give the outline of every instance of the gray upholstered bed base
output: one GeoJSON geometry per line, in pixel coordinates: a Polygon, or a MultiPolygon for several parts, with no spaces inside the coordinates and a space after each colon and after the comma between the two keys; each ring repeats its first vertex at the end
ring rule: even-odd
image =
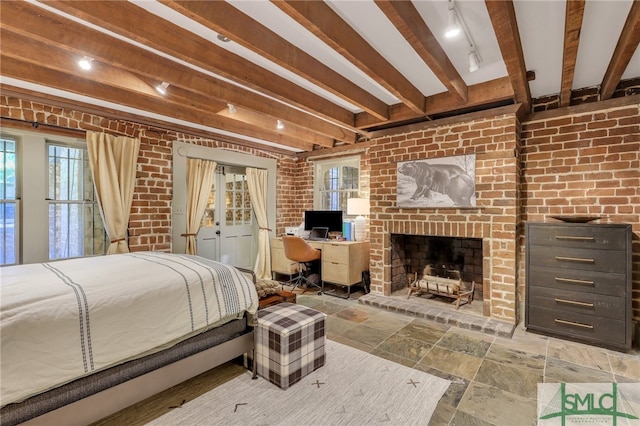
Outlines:
{"type": "Polygon", "coordinates": [[[0,425],[7,426],[23,423],[27,425],[84,425],[96,421],[159,392],[253,350],[254,346],[254,333],[245,318],[228,323],[187,340],[173,347],[137,360],[130,361],[32,397],[20,403],[6,405],[0,411],[0,425]]]}

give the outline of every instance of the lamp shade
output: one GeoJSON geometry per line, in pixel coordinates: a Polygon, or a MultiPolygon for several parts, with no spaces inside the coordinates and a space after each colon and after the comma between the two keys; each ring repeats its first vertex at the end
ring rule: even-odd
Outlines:
{"type": "Polygon", "coordinates": [[[356,241],[364,241],[366,238],[366,220],[363,215],[369,215],[370,211],[369,203],[369,199],[361,198],[351,198],[347,200],[347,215],[355,215],[357,216],[354,221],[354,236],[356,241]]]}
{"type": "Polygon", "coordinates": [[[364,215],[369,215],[370,212],[369,199],[363,198],[351,198],[347,200],[347,215],[353,215],[357,216],[364,215]]]}

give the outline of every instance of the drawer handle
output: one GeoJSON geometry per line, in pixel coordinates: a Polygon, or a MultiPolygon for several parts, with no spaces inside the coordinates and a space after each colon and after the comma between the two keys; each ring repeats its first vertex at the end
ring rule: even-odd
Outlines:
{"type": "Polygon", "coordinates": [[[567,304],[580,306],[585,307],[594,307],[593,303],[582,302],[570,300],[565,299],[555,298],[555,301],[559,303],[563,303],[567,304]]]}
{"type": "Polygon", "coordinates": [[[561,324],[579,327],[584,328],[591,329],[595,328],[592,325],[575,322],[558,319],[555,319],[554,321],[561,324]]]}
{"type": "Polygon", "coordinates": [[[591,263],[595,263],[595,259],[585,258],[568,257],[562,256],[556,256],[555,259],[559,261],[569,261],[576,262],[591,263]]]}
{"type": "Polygon", "coordinates": [[[557,234],[556,239],[561,240],[565,240],[584,241],[595,241],[595,237],[583,236],[570,236],[558,235],[557,234]]]}
{"type": "Polygon", "coordinates": [[[594,281],[586,280],[575,279],[558,277],[554,277],[555,280],[559,282],[576,284],[587,285],[594,285],[594,281]]]}

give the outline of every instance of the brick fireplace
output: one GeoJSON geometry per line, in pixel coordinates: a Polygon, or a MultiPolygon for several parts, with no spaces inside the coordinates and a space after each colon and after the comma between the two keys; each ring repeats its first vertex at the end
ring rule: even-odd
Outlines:
{"type": "Polygon", "coordinates": [[[406,294],[408,278],[423,275],[426,268],[430,267],[437,276],[449,278],[454,274],[467,283],[475,283],[474,300],[481,303],[483,299],[483,285],[484,281],[483,268],[483,258],[482,239],[426,236],[416,235],[392,234],[391,239],[391,293],[400,292],[406,294]]]}
{"type": "Polygon", "coordinates": [[[371,293],[388,296],[392,293],[393,273],[392,254],[395,235],[430,236],[480,240],[482,248],[482,267],[483,311],[485,316],[517,324],[518,228],[520,221],[520,162],[519,158],[520,126],[516,105],[493,110],[496,115],[488,116],[484,113],[475,113],[431,123],[395,128],[387,134],[383,131],[376,132],[371,140],[369,161],[371,166],[370,187],[371,212],[370,219],[371,262],[371,293]],[[476,153],[476,207],[458,208],[398,208],[396,202],[396,171],[398,162],[444,157],[476,153]]]}

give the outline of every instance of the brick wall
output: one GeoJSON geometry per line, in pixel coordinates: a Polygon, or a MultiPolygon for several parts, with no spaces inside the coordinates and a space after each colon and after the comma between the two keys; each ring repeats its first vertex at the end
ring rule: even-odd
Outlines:
{"type": "Polygon", "coordinates": [[[277,193],[277,204],[276,227],[275,231],[277,236],[283,234],[286,226],[295,226],[299,225],[302,213],[298,211],[300,207],[298,189],[292,184],[297,181],[297,177],[298,169],[297,165],[298,161],[293,158],[283,158],[278,162],[277,169],[276,189],[277,193]]]}
{"type": "Polygon", "coordinates": [[[379,136],[372,140],[369,152],[371,167],[370,185],[371,189],[371,292],[387,295],[391,293],[391,234],[401,234],[472,238],[482,239],[484,255],[483,274],[484,311],[486,315],[512,322],[516,322],[517,228],[519,221],[518,196],[519,166],[517,157],[519,150],[519,124],[516,114],[517,107],[507,107],[496,111],[495,115],[471,114],[462,118],[443,120],[425,125],[408,127],[393,134],[379,136]],[[476,208],[427,208],[409,209],[396,207],[396,170],[398,162],[453,156],[476,153],[476,208]]]}
{"type": "MultiPolygon", "coordinates": [[[[128,121],[109,119],[101,116],[43,104],[13,97],[1,96],[0,101],[0,116],[19,120],[36,121],[70,129],[66,130],[45,126],[38,128],[43,132],[84,138],[84,132],[72,132],[73,129],[81,130],[102,131],[114,134],[140,138],[141,142],[132,207],[129,224],[129,244],[131,251],[171,251],[172,240],[171,236],[172,162],[172,142],[175,140],[213,148],[222,148],[264,157],[277,158],[283,166],[279,171],[283,175],[278,177],[279,190],[292,185],[287,171],[292,167],[288,165],[294,160],[282,161],[282,157],[277,155],[196,136],[152,127],[128,121]]],[[[287,217],[286,212],[277,217],[287,217]]],[[[287,212],[286,206],[282,211],[287,212]]]]}
{"type": "MultiPolygon", "coordinates": [[[[370,175],[369,181],[372,213],[369,219],[372,251],[372,291],[386,295],[390,289],[390,233],[481,236],[492,235],[489,241],[482,236],[485,257],[483,286],[498,302],[485,307],[485,314],[508,320],[521,319],[525,294],[524,243],[523,221],[545,221],[549,216],[563,214],[608,216],[606,220],[613,223],[631,223],[633,228],[633,317],[640,322],[640,108],[637,96],[563,109],[565,116],[555,110],[533,114],[520,124],[515,115],[446,124],[445,119],[426,127],[421,131],[411,130],[373,139],[367,155],[363,156],[363,175],[370,175]],[[478,196],[478,210],[454,209],[397,209],[395,184],[396,162],[417,158],[432,158],[478,152],[476,178],[478,196]],[[489,256],[497,258],[494,264],[488,261],[489,256]]],[[[312,181],[312,170],[304,169],[295,175],[299,184],[307,187],[312,181]]]]}
{"type": "MultiPolygon", "coordinates": [[[[505,113],[495,110],[492,117],[479,118],[473,114],[456,119],[445,119],[425,125],[421,130],[396,130],[394,134],[376,137],[365,152],[361,152],[361,192],[372,199],[372,213],[369,218],[372,253],[372,290],[383,295],[389,285],[389,232],[446,236],[458,234],[483,239],[485,300],[492,300],[485,310],[487,314],[512,321],[520,316],[516,303],[524,301],[524,238],[521,225],[524,220],[538,221],[555,214],[591,214],[608,216],[607,221],[633,223],[633,305],[635,320],[640,319],[640,103],[635,95],[619,101],[615,100],[565,109],[566,115],[562,116],[556,111],[539,112],[520,124],[514,113],[505,113]],[[478,195],[476,209],[399,209],[395,207],[395,177],[397,161],[467,154],[477,153],[476,179],[478,195]]],[[[102,131],[141,138],[141,148],[129,232],[132,251],[149,250],[171,251],[171,222],[170,205],[172,186],[171,143],[175,139],[204,146],[224,148],[278,159],[276,233],[281,234],[286,226],[298,226],[302,218],[302,211],[313,208],[313,157],[285,157],[185,134],[10,97],[0,97],[0,112],[2,116],[75,129],[102,131]]],[[[42,126],[40,130],[53,134],[59,130],[42,126]]],[[[335,155],[352,155],[343,150],[335,155]]]]}
{"type": "MultiPolygon", "coordinates": [[[[535,114],[522,126],[523,202],[523,221],[545,221],[550,215],[592,215],[605,217],[599,223],[630,223],[633,229],[633,317],[640,321],[640,105],[637,99],[631,102],[609,101],[599,108],[573,108],[566,110],[566,115],[535,114]]],[[[524,287],[524,279],[519,285],[524,287]]],[[[524,252],[524,245],[519,248],[524,252]]]]}

